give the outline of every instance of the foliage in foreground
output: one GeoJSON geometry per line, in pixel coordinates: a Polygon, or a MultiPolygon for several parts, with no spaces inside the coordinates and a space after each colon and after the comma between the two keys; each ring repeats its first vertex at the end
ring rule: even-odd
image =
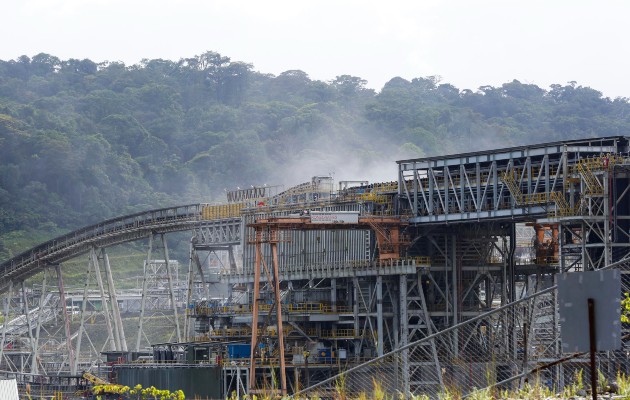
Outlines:
{"type": "Polygon", "coordinates": [[[144,389],[139,384],[132,388],[128,386],[107,384],[109,385],[97,385],[92,388],[92,393],[96,395],[97,400],[101,400],[103,395],[108,395],[112,394],[121,396],[119,397],[126,400],[185,400],[185,395],[181,389],[173,392],[169,390],[160,390],[152,386],[144,389]]]}

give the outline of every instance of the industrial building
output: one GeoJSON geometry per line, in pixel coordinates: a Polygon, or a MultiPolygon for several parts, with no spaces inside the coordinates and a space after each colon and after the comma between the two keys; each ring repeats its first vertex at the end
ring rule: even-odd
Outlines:
{"type": "MultiPolygon", "coordinates": [[[[213,366],[223,396],[268,390],[292,394],[374,358],[382,356],[515,301],[552,284],[558,272],[599,269],[630,257],[629,137],[608,137],[548,143],[471,153],[397,161],[397,177],[390,182],[344,181],[336,183],[328,176],[314,176],[310,181],[283,191],[274,186],[230,191],[227,204],[202,204],[136,214],[92,226],[39,246],[1,265],[0,289],[10,294],[16,284],[51,266],[59,273],[61,262],[88,251],[95,269],[104,264],[109,285],[98,284],[110,325],[111,351],[128,351],[121,323],[105,249],[114,244],[149,237],[148,264],[155,238],[174,231],[193,230],[184,303],[176,300],[165,240],[162,244],[168,280],[163,286],[177,322],[177,342],[155,345],[149,358],[140,359],[146,295],[140,300],[136,358],[130,356],[109,365],[127,383],[129,375],[141,380],[141,368],[179,368],[183,365],[213,366]],[[218,261],[211,267],[206,261],[210,255],[218,261]],[[183,328],[178,323],[181,312],[185,314],[183,328]]],[[[555,296],[547,296],[529,317],[472,325],[424,344],[423,357],[409,357],[405,351],[390,366],[384,358],[378,373],[396,375],[394,390],[404,393],[434,393],[444,386],[444,380],[457,381],[459,364],[467,362],[470,374],[480,374],[491,359],[500,375],[522,358],[553,360],[561,356],[555,296]],[[482,353],[471,345],[493,343],[482,353]]],[[[69,372],[76,374],[76,356],[69,357],[69,372]]],[[[69,340],[69,355],[77,348],[69,340]]]]}

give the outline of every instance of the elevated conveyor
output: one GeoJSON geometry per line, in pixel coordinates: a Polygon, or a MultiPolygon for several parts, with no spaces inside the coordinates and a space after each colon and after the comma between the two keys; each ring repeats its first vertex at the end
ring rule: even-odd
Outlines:
{"type": "Polygon", "coordinates": [[[151,234],[156,234],[197,229],[200,233],[215,229],[227,230],[231,234],[217,235],[210,235],[213,242],[231,244],[239,241],[240,231],[240,220],[217,214],[217,219],[208,219],[204,216],[211,207],[205,204],[193,204],[152,210],[111,219],[79,229],[46,242],[16,256],[0,264],[0,294],[8,289],[10,281],[21,281],[40,272],[47,266],[54,265],[86,253],[93,247],[105,247],[146,238],[151,234]]]}

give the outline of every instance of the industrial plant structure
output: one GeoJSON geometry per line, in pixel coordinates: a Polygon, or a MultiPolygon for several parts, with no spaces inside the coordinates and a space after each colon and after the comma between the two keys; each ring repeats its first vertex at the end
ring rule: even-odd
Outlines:
{"type": "MultiPolygon", "coordinates": [[[[381,361],[376,371],[400,393],[436,393],[449,381],[468,389],[470,376],[484,375],[490,360],[499,378],[511,374],[516,364],[562,357],[555,295],[539,296],[533,313],[490,319],[449,331],[492,310],[509,305],[534,292],[554,285],[556,273],[580,270],[596,270],[630,258],[630,137],[607,137],[549,143],[462,154],[397,161],[397,179],[390,182],[340,181],[337,186],[329,176],[316,176],[310,181],[286,190],[264,186],[230,192],[227,204],[203,204],[150,211],[103,222],[50,241],[0,265],[0,289],[10,295],[24,280],[48,268],[56,269],[62,305],[66,304],[61,270],[62,262],[87,252],[96,274],[109,330],[110,376],[126,384],[158,373],[155,368],[202,368],[213,379],[185,385],[211,385],[198,394],[218,397],[269,390],[293,394],[377,357],[381,361]],[[177,341],[154,344],[150,353],[142,345],[148,278],[143,283],[135,348],[127,346],[106,248],[115,244],[149,237],[147,264],[152,260],[154,237],[161,238],[167,279],[163,286],[176,319],[177,341]],[[178,300],[163,234],[185,230],[193,230],[185,299],[178,300]],[[421,342],[422,356],[411,356],[412,344],[421,342]],[[204,261],[211,258],[219,261],[214,268],[204,261]],[[101,265],[107,284],[101,282],[101,265]],[[179,315],[185,315],[182,328],[179,315]]],[[[36,373],[39,353],[36,336],[43,312],[24,321],[32,358],[21,363],[36,373]]],[[[80,338],[74,343],[68,327],[66,372],[78,376],[80,338]]],[[[12,352],[5,347],[12,327],[5,323],[2,332],[1,370],[12,369],[5,359],[12,352]]],[[[349,376],[348,390],[365,390],[349,376]]],[[[66,322],[74,309],[61,308],[66,322]]],[[[191,371],[176,379],[182,385],[191,371]]],[[[563,371],[554,370],[558,380],[563,371]]]]}

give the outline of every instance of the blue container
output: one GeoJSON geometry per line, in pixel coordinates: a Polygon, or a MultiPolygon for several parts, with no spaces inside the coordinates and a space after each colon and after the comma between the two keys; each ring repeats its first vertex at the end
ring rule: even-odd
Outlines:
{"type": "Polygon", "coordinates": [[[251,344],[228,344],[227,347],[228,354],[228,358],[232,359],[236,359],[249,358],[251,354],[251,344]]]}
{"type": "Polygon", "coordinates": [[[334,354],[331,348],[321,348],[317,350],[317,356],[318,362],[323,363],[330,363],[334,362],[334,354]]]}

